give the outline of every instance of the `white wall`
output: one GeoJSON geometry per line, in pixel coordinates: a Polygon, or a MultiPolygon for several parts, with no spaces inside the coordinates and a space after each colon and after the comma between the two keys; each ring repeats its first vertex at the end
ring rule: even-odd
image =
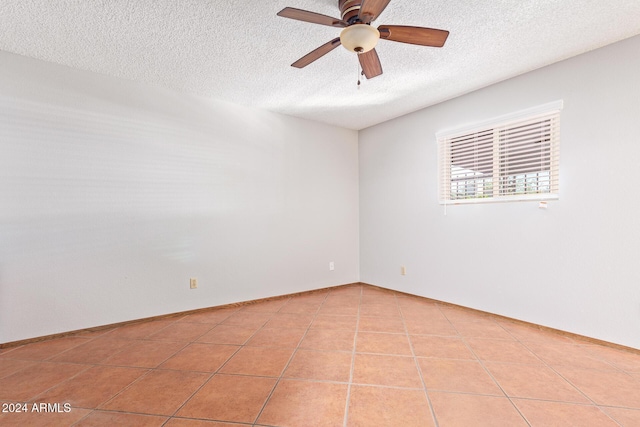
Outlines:
{"type": "Polygon", "coordinates": [[[382,124],[360,132],[360,252],[362,281],[630,346],[640,349],[640,195],[638,189],[640,170],[640,86],[638,75],[640,68],[640,37],[635,37],[382,124]],[[564,100],[561,122],[561,151],[560,200],[549,202],[548,210],[540,210],[535,202],[449,206],[445,217],[437,198],[436,132],[476,122],[558,100],[564,100]],[[400,276],[400,265],[407,265],[407,276],[400,276]]]}
{"type": "Polygon", "coordinates": [[[358,281],[358,157],[357,132],[173,92],[0,52],[0,285],[0,343],[134,319],[358,281]],[[198,277],[199,289],[189,290],[189,277],[198,277]],[[329,272],[328,262],[335,261],[336,271],[329,272]]]}

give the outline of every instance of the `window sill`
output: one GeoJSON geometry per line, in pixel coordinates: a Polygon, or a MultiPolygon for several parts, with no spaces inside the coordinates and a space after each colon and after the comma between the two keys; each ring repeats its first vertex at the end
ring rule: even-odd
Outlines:
{"type": "Polygon", "coordinates": [[[451,206],[449,205],[467,204],[490,203],[518,202],[525,201],[539,201],[558,200],[560,195],[554,194],[534,194],[532,195],[504,196],[500,197],[483,198],[463,199],[443,201],[439,201],[439,205],[444,205],[451,206]]]}

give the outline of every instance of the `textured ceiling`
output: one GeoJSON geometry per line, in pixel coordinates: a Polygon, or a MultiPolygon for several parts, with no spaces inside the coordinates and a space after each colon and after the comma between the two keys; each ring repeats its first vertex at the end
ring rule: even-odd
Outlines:
{"type": "Polygon", "coordinates": [[[357,89],[357,60],[355,55],[340,47],[303,69],[291,68],[291,63],[339,34],[339,29],[277,17],[276,13],[284,7],[289,6],[338,17],[337,0],[3,0],[0,4],[0,49],[68,66],[310,119],[353,129],[361,129],[529,71],[640,33],[640,0],[439,0],[421,1],[393,0],[373,24],[413,25],[450,30],[450,36],[443,48],[430,48],[381,40],[377,48],[385,74],[365,82],[357,89]]]}

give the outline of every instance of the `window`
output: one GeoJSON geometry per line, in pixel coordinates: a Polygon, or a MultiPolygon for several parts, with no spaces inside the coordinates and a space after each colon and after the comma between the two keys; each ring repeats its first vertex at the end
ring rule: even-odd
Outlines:
{"type": "Polygon", "coordinates": [[[437,134],[439,157],[439,195],[440,203],[453,203],[484,202],[538,199],[553,199],[558,197],[559,159],[559,125],[561,102],[557,102],[470,128],[437,134]]]}

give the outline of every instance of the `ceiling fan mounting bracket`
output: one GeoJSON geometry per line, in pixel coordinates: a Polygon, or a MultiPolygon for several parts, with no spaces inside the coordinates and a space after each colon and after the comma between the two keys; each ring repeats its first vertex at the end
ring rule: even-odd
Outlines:
{"type": "Polygon", "coordinates": [[[363,22],[360,18],[359,15],[362,0],[339,0],[338,5],[341,15],[341,19],[346,22],[350,25],[363,22]]]}

